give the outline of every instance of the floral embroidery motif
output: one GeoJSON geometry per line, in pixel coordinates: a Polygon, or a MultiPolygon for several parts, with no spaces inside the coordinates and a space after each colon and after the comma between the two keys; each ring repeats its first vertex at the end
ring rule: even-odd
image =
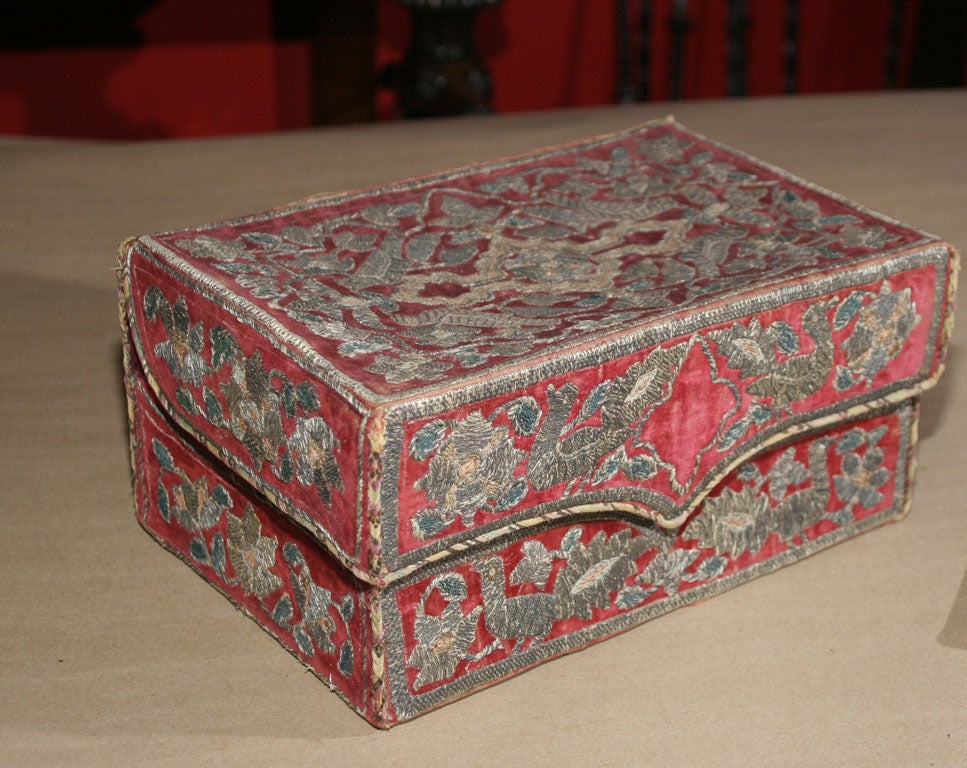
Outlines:
{"type": "MultiPolygon", "coordinates": [[[[396,358],[382,357],[376,362],[367,367],[368,371],[380,374],[389,382],[396,384],[417,380],[435,380],[441,378],[443,373],[452,367],[449,363],[428,360],[419,355],[409,354],[402,354],[396,358]]],[[[484,356],[483,360],[489,359],[484,356]]]]}
{"type": "Polygon", "coordinates": [[[879,294],[874,295],[867,292],[854,292],[843,302],[835,316],[835,324],[843,328],[856,317],[856,321],[851,334],[844,344],[847,364],[837,370],[837,389],[844,390],[861,383],[870,383],[902,350],[911,332],[920,322],[909,287],[897,292],[891,292],[885,282],[879,294]],[[873,299],[867,303],[862,303],[869,298],[873,299]]]}
{"type": "Polygon", "coordinates": [[[476,411],[460,422],[455,423],[438,420],[426,425],[414,439],[409,450],[416,459],[431,457],[427,473],[417,481],[415,487],[423,491],[436,506],[419,511],[414,518],[414,534],[421,539],[438,533],[459,517],[466,528],[472,526],[477,512],[491,505],[496,509],[505,509],[519,501],[522,481],[512,482],[513,469],[524,459],[525,452],[515,448],[506,430],[496,428],[476,411]]]}
{"type": "Polygon", "coordinates": [[[835,299],[815,302],[803,313],[801,324],[805,342],[790,324],[780,320],[763,329],[759,320],[754,319],[746,325],[738,322],[728,329],[711,334],[727,358],[728,366],[738,370],[742,379],[753,379],[747,386],[747,392],[755,397],[745,413],[731,425],[722,437],[717,447],[721,451],[728,450],[744,438],[751,429],[770,423],[785,413],[792,413],[794,404],[819,391],[828,381],[833,367],[835,348],[828,312],[836,303],[835,299]]]}
{"type": "Polygon", "coordinates": [[[282,583],[281,579],[269,570],[275,565],[278,540],[261,536],[261,524],[252,507],[248,505],[242,518],[229,514],[227,518],[227,545],[229,558],[241,586],[247,593],[263,598],[278,590],[282,583]]]}
{"type": "Polygon", "coordinates": [[[150,445],[162,469],[157,490],[158,510],[163,520],[199,534],[189,542],[188,554],[197,564],[211,569],[216,579],[226,585],[236,587],[255,600],[280,631],[287,632],[303,655],[311,658],[316,652],[336,656],[336,668],[347,677],[354,673],[354,653],[351,638],[347,636],[337,648],[334,638],[337,633],[348,634],[347,627],[355,612],[356,604],[353,593],[347,593],[337,602],[330,590],[314,581],[305,557],[299,546],[290,540],[281,546],[278,538],[263,535],[262,522],[252,506],[247,504],[241,516],[230,513],[235,504],[224,486],[217,484],[209,495],[207,481],[203,476],[193,481],[182,468],[177,466],[170,451],[160,439],[153,438],[150,445]],[[289,578],[282,579],[283,561],[289,578]]]}
{"type": "Polygon", "coordinates": [[[167,364],[173,376],[192,385],[199,386],[209,367],[201,354],[204,346],[204,332],[201,323],[191,324],[184,297],[180,297],[173,308],[162,292],[156,288],[152,288],[145,294],[145,313],[149,320],[153,321],[160,318],[168,334],[168,339],[156,345],[155,351],[167,364]]]}
{"type": "Polygon", "coordinates": [[[670,597],[677,595],[683,583],[714,578],[723,570],[726,562],[723,558],[707,558],[705,568],[695,573],[685,572],[702,553],[698,549],[677,549],[669,552],[658,552],[637,580],[636,584],[624,589],[621,596],[623,606],[631,606],[647,599],[660,590],[670,597]]]}
{"type": "Polygon", "coordinates": [[[689,531],[704,544],[713,548],[718,552],[727,553],[733,558],[746,551],[757,552],[763,545],[767,536],[771,533],[766,524],[769,506],[767,497],[756,493],[752,487],[744,487],[738,491],[726,487],[718,497],[706,499],[702,514],[689,527],[689,531]]]}
{"type": "Polygon", "coordinates": [[[799,336],[788,323],[779,320],[764,331],[757,320],[753,320],[747,328],[738,323],[728,331],[717,334],[720,344],[728,350],[730,366],[739,368],[743,378],[758,377],[748,388],[749,392],[760,397],[770,397],[776,411],[788,410],[791,403],[805,398],[817,391],[826,381],[832,368],[834,348],[830,324],[826,316],[829,309],[836,301],[814,303],[805,312],[802,319],[802,329],[813,348],[811,352],[797,354],[803,345],[799,336]]]}
{"type": "MultiPolygon", "coordinates": [[[[331,591],[313,581],[309,567],[300,549],[290,541],[283,547],[283,555],[289,567],[292,587],[301,618],[299,622],[291,626],[294,638],[300,649],[308,656],[313,656],[315,647],[321,652],[333,654],[337,651],[333,638],[340,624],[348,624],[355,610],[355,602],[352,594],[348,592],[338,604],[334,600],[331,591]]],[[[346,676],[352,675],[354,656],[351,640],[347,637],[339,650],[338,668],[346,676]]]]}
{"type": "Polygon", "coordinates": [[[698,539],[700,545],[735,558],[745,553],[757,554],[772,534],[777,534],[782,542],[788,544],[824,518],[842,526],[854,520],[853,508],[858,505],[870,511],[883,501],[884,495],[878,490],[890,479],[890,472],[883,466],[884,452],[875,446],[887,431],[884,425],[873,430],[854,428],[837,439],[822,437],[814,439],[808,450],[808,467],[795,460],[793,446],[782,453],[769,471],[763,474],[754,462],[747,463],[736,472],[743,482],[738,490],[726,486],[719,495],[705,499],[701,513],[689,523],[685,536],[698,539]],[[837,506],[832,498],[830,456],[841,456],[839,473],[832,475],[832,485],[842,506],[837,506]]]}
{"type": "Polygon", "coordinates": [[[834,514],[834,519],[840,524],[847,524],[853,520],[856,505],[871,510],[881,503],[884,495],[881,489],[886,485],[891,476],[890,470],[883,466],[884,450],[876,446],[886,433],[886,429],[881,427],[871,431],[856,429],[848,432],[838,441],[835,451],[842,456],[842,472],[833,477],[834,487],[839,498],[846,506],[834,514]]]}
{"type": "Polygon", "coordinates": [[[762,474],[755,463],[747,463],[736,473],[744,482],[738,491],[726,487],[718,497],[706,499],[701,514],[694,518],[687,528],[686,535],[697,538],[702,545],[735,558],[746,552],[757,554],[772,534],[777,533],[782,541],[788,543],[826,516],[830,500],[830,484],[827,458],[830,445],[830,439],[819,437],[809,445],[808,468],[794,459],[795,448],[786,449],[768,472],[762,474]]]}
{"type": "Polygon", "coordinates": [[[301,484],[315,486],[321,499],[327,504],[331,502],[331,489],[343,490],[342,480],[335,457],[335,453],[340,444],[329,425],[320,416],[307,419],[300,419],[292,436],[287,443],[296,457],[296,476],[301,484]]]}
{"type": "MultiPolygon", "coordinates": [[[[831,384],[836,387],[871,386],[873,377],[902,350],[919,320],[908,288],[893,293],[885,282],[879,293],[855,291],[843,299],[814,300],[802,313],[799,330],[783,319],[765,326],[756,317],[673,346],[656,348],[623,374],[602,382],[583,395],[575,383],[548,387],[544,406],[531,396],[520,397],[486,415],[476,410],[459,421],[437,419],[424,425],[412,438],[408,449],[413,460],[430,462],[414,485],[432,503],[412,517],[413,536],[422,541],[441,535],[459,521],[465,529],[475,525],[479,513],[494,515],[520,504],[531,491],[545,491],[566,482],[564,497],[586,493],[620,476],[633,483],[647,483],[661,473],[677,493],[686,491],[691,478],[680,471],[695,466],[708,451],[727,452],[759,431],[794,413],[797,404],[831,384]],[[734,405],[711,420],[717,431],[685,461],[671,452],[683,449],[674,441],[660,443],[647,437],[649,419],[669,398],[690,354],[702,363],[703,386],[719,387],[734,405]],[[834,366],[838,346],[848,366],[834,366]]],[[[716,517],[718,528],[707,535],[733,554],[762,545],[761,536],[772,524],[756,491],[728,491],[708,504],[730,510],[716,517]]],[[[780,462],[767,480],[771,495],[805,480],[805,467],[780,462]]],[[[798,506],[783,519],[804,521],[820,514],[796,495],[786,502],[798,506]]]]}
{"type": "MultiPolygon", "coordinates": [[[[587,546],[577,540],[566,552],[567,566],[557,578],[554,587],[554,594],[557,604],[555,614],[562,616],[575,616],[586,619],[592,618],[592,608],[609,608],[614,594],[624,585],[627,577],[634,575],[637,569],[635,561],[649,542],[644,536],[632,541],[629,531],[621,531],[606,539],[602,531],[595,535],[587,546]]],[[[580,531],[579,527],[571,530],[572,537],[576,539],[580,531]]]]}
{"type": "Polygon", "coordinates": [[[336,457],[340,442],[322,416],[309,416],[320,409],[320,400],[314,385],[307,381],[294,386],[282,371],[265,369],[261,351],[245,356],[233,334],[223,326],[212,327],[207,342],[202,322],[192,324],[184,297],[179,295],[173,307],[160,289],[153,285],[145,292],[144,305],[148,321],[161,320],[169,339],[156,344],[155,351],[166,363],[173,376],[188,385],[176,387],[175,398],[189,414],[202,417],[215,427],[228,430],[245,448],[252,468],[259,472],[267,462],[280,480],[290,482],[295,477],[302,485],[314,487],[323,503],[332,504],[332,490],[343,490],[344,486],[336,457]],[[296,424],[289,435],[285,425],[293,420],[296,424]],[[227,368],[228,377],[221,373],[227,368]]]}
{"type": "Polygon", "coordinates": [[[163,484],[159,484],[157,498],[159,510],[166,522],[173,517],[181,526],[191,531],[207,530],[215,526],[226,510],[231,507],[231,500],[227,492],[220,483],[210,493],[207,481],[203,476],[192,482],[181,469],[176,467],[169,451],[159,440],[153,439],[152,450],[162,467],[169,472],[174,472],[180,480],[172,486],[170,492],[163,484]]]}
{"type": "Polygon", "coordinates": [[[254,466],[259,469],[266,460],[274,464],[280,448],[285,442],[281,416],[279,395],[271,386],[268,373],[262,365],[261,353],[257,351],[252,357],[233,361],[231,378],[220,386],[228,407],[227,425],[235,437],[246,446],[254,466]]]}

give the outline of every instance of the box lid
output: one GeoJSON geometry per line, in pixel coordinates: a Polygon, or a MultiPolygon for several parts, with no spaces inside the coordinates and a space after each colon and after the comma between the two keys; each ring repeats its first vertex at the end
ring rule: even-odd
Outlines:
{"type": "Polygon", "coordinates": [[[949,327],[956,255],[940,241],[690,131],[670,119],[575,144],[370,190],[314,199],[250,217],[130,240],[121,250],[123,317],[140,364],[161,405],[185,431],[312,533],[361,579],[384,584],[458,548],[554,517],[598,513],[652,518],[669,527],[680,523],[722,475],[761,447],[915,394],[939,376],[949,327]]]}

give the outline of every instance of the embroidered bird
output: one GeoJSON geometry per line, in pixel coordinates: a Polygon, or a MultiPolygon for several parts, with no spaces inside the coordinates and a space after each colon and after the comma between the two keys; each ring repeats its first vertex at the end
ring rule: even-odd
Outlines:
{"type": "Polygon", "coordinates": [[[477,562],[475,566],[481,576],[484,605],[485,620],[488,631],[496,637],[505,639],[530,637],[541,638],[549,633],[555,618],[552,594],[544,593],[527,594],[511,597],[507,596],[504,564],[502,558],[495,556],[477,562]]]}
{"type": "Polygon", "coordinates": [[[572,381],[556,389],[549,385],[547,392],[548,412],[541,425],[533,445],[528,463],[528,478],[535,489],[543,490],[566,480],[572,480],[591,473],[603,458],[624,444],[634,433],[636,424],[640,424],[647,416],[648,410],[667,396],[667,386],[675,377],[689,349],[688,344],[679,344],[666,348],[657,348],[650,353],[647,359],[631,366],[626,373],[600,385],[583,403],[578,417],[574,419],[572,414],[579,390],[572,381]]]}

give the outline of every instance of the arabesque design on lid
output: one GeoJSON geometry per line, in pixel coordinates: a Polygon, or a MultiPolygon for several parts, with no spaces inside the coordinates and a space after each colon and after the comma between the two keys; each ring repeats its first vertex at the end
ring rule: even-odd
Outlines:
{"type": "Polygon", "coordinates": [[[564,346],[638,324],[661,313],[694,306],[765,280],[776,281],[820,270],[909,242],[910,233],[741,160],[733,153],[693,137],[667,122],[598,147],[592,144],[578,153],[561,152],[549,163],[539,158],[426,187],[416,182],[388,189],[366,204],[343,206],[339,199],[318,208],[311,224],[296,214],[266,223],[242,222],[223,233],[216,230],[165,239],[165,243],[257,305],[287,318],[329,355],[340,370],[377,391],[401,391],[533,356],[549,344],[564,346]]]}

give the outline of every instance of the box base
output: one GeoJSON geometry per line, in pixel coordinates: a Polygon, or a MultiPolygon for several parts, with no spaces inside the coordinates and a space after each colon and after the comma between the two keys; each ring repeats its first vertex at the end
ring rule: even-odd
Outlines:
{"type": "Polygon", "coordinates": [[[147,531],[250,616],[371,723],[383,728],[419,715],[542,662],[597,642],[680,606],[700,600],[788,564],[903,514],[907,508],[918,403],[913,400],[773,447],[731,471],[677,530],[667,530],[619,515],[580,515],[566,509],[509,527],[487,545],[477,544],[383,587],[362,583],[334,560],[310,535],[272,509],[269,503],[191,442],[158,408],[138,369],[126,378],[132,413],[132,439],[138,518],[147,531]]]}

